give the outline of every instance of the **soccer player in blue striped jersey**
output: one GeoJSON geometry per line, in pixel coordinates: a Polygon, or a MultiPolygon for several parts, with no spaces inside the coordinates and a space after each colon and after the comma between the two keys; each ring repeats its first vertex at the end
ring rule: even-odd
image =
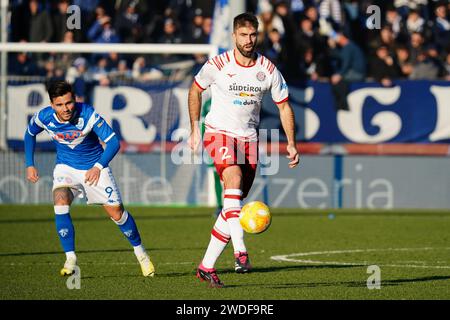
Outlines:
{"type": "Polygon", "coordinates": [[[53,174],[53,194],[56,230],[62,247],[66,255],[66,260],[64,266],[61,270],[61,275],[69,275],[74,273],[77,262],[75,251],[75,232],[70,213],[70,206],[75,197],[87,197],[87,204],[100,204],[132,245],[144,276],[153,276],[155,271],[154,267],[141,242],[140,235],[132,215],[124,209],[119,191],[111,170],[108,165],[120,148],[119,141],[112,129],[100,115],[96,113],[93,107],[83,103],[77,103],[71,85],[63,81],[58,81],[51,84],[48,90],[51,105],[44,108],[35,114],[30,121],[24,136],[27,179],[35,184],[38,180],[39,175],[34,163],[34,152],[36,140],[36,135],[45,130],[52,138],[56,146],[56,164],[53,174]],[[106,146],[102,147],[100,140],[104,142],[106,146]]]}

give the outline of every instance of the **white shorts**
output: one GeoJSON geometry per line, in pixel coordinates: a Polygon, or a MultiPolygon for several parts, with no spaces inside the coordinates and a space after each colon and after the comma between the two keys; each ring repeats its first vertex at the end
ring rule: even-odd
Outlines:
{"type": "Polygon", "coordinates": [[[96,186],[91,186],[85,182],[85,175],[88,170],[79,170],[63,164],[57,164],[54,169],[53,176],[53,186],[52,191],[58,188],[66,187],[70,189],[75,197],[84,198],[82,197],[87,197],[87,204],[96,204],[116,206],[122,204],[120,193],[112,173],[111,169],[107,167],[101,170],[99,181],[96,186]]]}

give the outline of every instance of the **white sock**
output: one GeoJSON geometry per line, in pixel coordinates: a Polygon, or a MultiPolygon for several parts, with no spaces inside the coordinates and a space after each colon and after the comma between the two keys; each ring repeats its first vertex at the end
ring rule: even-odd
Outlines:
{"type": "Polygon", "coordinates": [[[67,259],[71,258],[76,259],[76,256],[74,251],[69,251],[71,252],[66,252],[65,255],[66,255],[66,259],[67,259]]]}
{"type": "Polygon", "coordinates": [[[206,252],[202,261],[202,265],[206,268],[213,268],[218,258],[221,254],[230,240],[229,229],[227,222],[224,220],[223,211],[218,217],[211,233],[211,239],[206,252]]]}
{"type": "Polygon", "coordinates": [[[232,218],[227,220],[228,223],[230,227],[232,243],[233,245],[234,253],[244,252],[248,252],[247,251],[244,241],[244,232],[240,223],[239,218],[232,218]]]}
{"type": "Polygon", "coordinates": [[[146,253],[145,249],[142,244],[141,245],[135,246],[133,247],[135,255],[138,257],[141,256],[146,253]]]}
{"type": "Polygon", "coordinates": [[[244,243],[244,232],[240,223],[239,218],[240,212],[242,208],[242,196],[243,192],[239,189],[226,189],[224,192],[223,211],[230,230],[230,234],[234,250],[235,253],[240,252],[246,252],[247,250],[244,243]]]}

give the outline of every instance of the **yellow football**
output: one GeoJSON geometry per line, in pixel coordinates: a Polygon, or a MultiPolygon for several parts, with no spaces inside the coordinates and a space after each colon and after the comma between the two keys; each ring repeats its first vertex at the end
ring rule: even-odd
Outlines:
{"type": "Polygon", "coordinates": [[[267,230],[271,223],[271,214],[269,209],[267,205],[262,202],[258,201],[253,201],[243,205],[240,216],[240,223],[243,229],[248,233],[256,234],[261,233],[267,230]]]}

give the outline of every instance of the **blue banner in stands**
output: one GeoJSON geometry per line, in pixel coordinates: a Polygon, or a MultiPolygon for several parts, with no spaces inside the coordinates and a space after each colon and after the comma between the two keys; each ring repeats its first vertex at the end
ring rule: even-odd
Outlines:
{"type": "MultiPolygon", "coordinates": [[[[331,85],[327,83],[312,82],[304,89],[297,88],[290,86],[290,102],[295,111],[297,123],[297,139],[303,141],[327,143],[423,143],[450,142],[450,82],[442,81],[399,81],[394,83],[392,87],[383,87],[376,83],[356,83],[350,86],[350,91],[347,97],[348,110],[337,109],[331,85]]],[[[261,128],[282,128],[277,109],[271,100],[270,96],[266,96],[263,110],[261,128]]]]}
{"type": "MultiPolygon", "coordinates": [[[[324,143],[435,143],[450,142],[450,82],[440,81],[401,81],[388,88],[372,83],[363,83],[353,84],[347,97],[349,110],[337,110],[332,89],[329,83],[311,82],[306,88],[297,88],[290,86],[290,102],[296,115],[297,133],[297,140],[324,143]]],[[[112,126],[122,141],[129,145],[149,145],[164,138],[168,141],[177,141],[188,134],[189,120],[187,104],[188,85],[174,84],[119,86],[114,87],[102,86],[95,87],[90,98],[95,108],[112,126]]],[[[8,89],[8,115],[7,132],[8,146],[13,149],[23,149],[23,137],[28,121],[36,111],[49,104],[44,84],[10,85],[8,89]]],[[[266,94],[261,114],[261,129],[280,129],[280,138],[285,141],[278,110],[270,96],[266,94]]],[[[37,147],[41,149],[54,149],[48,134],[39,134],[37,147]]]]}

